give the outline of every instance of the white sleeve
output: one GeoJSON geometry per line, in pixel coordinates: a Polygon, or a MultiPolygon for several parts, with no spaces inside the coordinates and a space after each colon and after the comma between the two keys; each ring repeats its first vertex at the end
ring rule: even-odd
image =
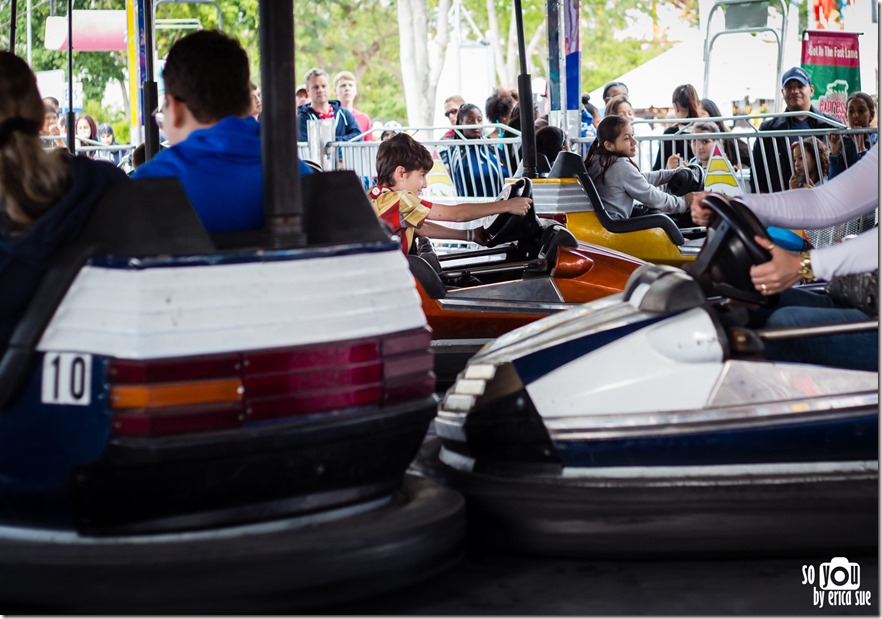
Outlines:
{"type": "Polygon", "coordinates": [[[815,188],[790,190],[772,194],[745,194],[740,198],[758,217],[764,224],[789,228],[819,229],[848,221],[879,207],[879,174],[878,145],[875,145],[861,160],[834,178],[815,188]]]}
{"type": "Polygon", "coordinates": [[[878,268],[879,262],[879,230],[875,228],[863,233],[856,238],[847,240],[825,248],[811,250],[810,254],[813,271],[816,277],[827,280],[834,276],[868,272],[878,268]]]}

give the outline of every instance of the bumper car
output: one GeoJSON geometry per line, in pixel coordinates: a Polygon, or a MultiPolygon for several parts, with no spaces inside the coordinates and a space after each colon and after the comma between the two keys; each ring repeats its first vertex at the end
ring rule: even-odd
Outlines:
{"type": "Polygon", "coordinates": [[[142,180],[110,190],[76,243],[63,251],[33,298],[0,363],[0,608],[64,612],[248,612],[309,607],[404,585],[448,567],[458,557],[463,530],[463,500],[450,490],[404,476],[436,410],[429,332],[401,248],[380,229],[353,174],[331,173],[303,178],[304,194],[324,193],[360,227],[360,235],[324,229],[320,217],[310,223],[309,238],[320,243],[299,249],[216,249],[175,179],[142,180]],[[352,187],[341,201],[339,186],[352,187]]]}
{"type": "MultiPolygon", "coordinates": [[[[691,227],[681,228],[669,216],[659,213],[639,215],[625,220],[612,219],[606,212],[602,201],[579,156],[574,153],[563,152],[559,154],[547,178],[533,180],[533,194],[536,211],[541,217],[553,219],[561,223],[581,241],[609,248],[651,263],[681,266],[696,260],[704,234],[704,228],[691,227]]],[[[682,194],[689,190],[689,186],[697,181],[686,178],[682,194]]],[[[684,176],[691,176],[692,172],[683,169],[684,176]]]]}
{"type": "MultiPolygon", "coordinates": [[[[623,292],[544,319],[500,337],[475,355],[442,400],[435,422],[437,437],[427,442],[414,466],[419,473],[445,481],[466,495],[470,537],[475,543],[527,552],[563,556],[607,556],[772,555],[877,549],[878,541],[878,373],[764,360],[762,338],[789,336],[785,333],[745,328],[746,306],[773,302],[753,291],[748,268],[771,257],[751,240],[765,231],[747,208],[734,208],[721,198],[707,198],[717,214],[706,244],[691,273],[665,265],[648,265],[636,271],[623,292]]],[[[878,322],[850,325],[856,330],[878,329],[878,322]]]]}
{"type": "MultiPolygon", "coordinates": [[[[60,251],[0,354],[0,612],[83,613],[241,613],[308,608],[403,586],[449,567],[459,557],[464,528],[462,499],[454,491],[404,475],[436,410],[429,331],[401,248],[381,230],[356,177],[350,173],[318,174],[299,180],[293,151],[294,119],[280,110],[290,106],[293,37],[292,4],[261,2],[261,48],[266,63],[278,57],[281,71],[264,66],[264,79],[275,84],[263,133],[268,227],[249,238],[209,237],[176,179],[142,180],[114,187],[97,206],[79,239],[60,251]]],[[[147,83],[144,108],[151,109],[147,83]]]]}
{"type": "MultiPolygon", "coordinates": [[[[437,256],[409,255],[408,259],[427,320],[432,330],[435,367],[439,388],[446,388],[465,364],[466,360],[490,339],[553,313],[621,291],[633,271],[641,265],[642,261],[614,250],[577,241],[571,232],[557,222],[538,218],[532,208],[524,217],[507,214],[498,215],[486,229],[487,237],[486,249],[437,256]]],[[[515,196],[531,197],[531,179],[523,178],[507,186],[500,199],[515,196]]]]}

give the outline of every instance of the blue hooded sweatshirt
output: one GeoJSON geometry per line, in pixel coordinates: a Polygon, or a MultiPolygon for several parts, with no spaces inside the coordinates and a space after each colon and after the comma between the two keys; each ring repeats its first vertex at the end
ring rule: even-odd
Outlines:
{"type": "MultiPolygon", "coordinates": [[[[264,199],[260,133],[259,123],[252,117],[240,118],[229,115],[210,128],[193,131],[184,141],[160,152],[136,171],[133,178],[178,177],[207,231],[211,233],[241,231],[259,229],[264,226],[264,199]]],[[[301,176],[312,172],[301,160],[299,167],[301,176]]]]}

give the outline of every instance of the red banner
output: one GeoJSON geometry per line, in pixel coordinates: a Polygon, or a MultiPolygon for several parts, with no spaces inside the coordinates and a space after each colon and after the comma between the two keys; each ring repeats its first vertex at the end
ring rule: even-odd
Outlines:
{"type": "Polygon", "coordinates": [[[860,90],[860,67],[858,37],[857,33],[851,33],[827,31],[808,31],[802,45],[802,65],[811,77],[814,88],[812,103],[817,106],[822,113],[832,116],[845,124],[846,118],[846,101],[850,93],[860,90]]]}
{"type": "Polygon", "coordinates": [[[803,41],[802,54],[802,65],[831,65],[841,67],[859,67],[859,46],[857,33],[853,33],[829,31],[808,31],[807,38],[803,41]]]}

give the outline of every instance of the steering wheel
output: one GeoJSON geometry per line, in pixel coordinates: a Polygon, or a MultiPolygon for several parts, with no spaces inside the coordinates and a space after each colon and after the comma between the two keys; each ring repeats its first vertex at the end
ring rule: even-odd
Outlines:
{"type": "MultiPolygon", "coordinates": [[[[501,244],[534,237],[542,227],[536,215],[534,206],[531,202],[528,212],[523,216],[519,216],[508,213],[499,213],[493,222],[485,229],[486,239],[485,247],[494,247],[501,244]]],[[[529,178],[519,178],[516,182],[506,185],[498,197],[499,201],[519,197],[532,198],[532,183],[529,178]]]]}
{"type": "Polygon", "coordinates": [[[747,205],[736,199],[727,199],[712,193],[702,201],[701,205],[714,211],[715,217],[708,230],[707,239],[696,261],[688,267],[688,271],[700,282],[709,283],[714,290],[724,296],[762,305],[770,305],[777,301],[777,295],[764,296],[757,292],[750,278],[750,267],[771,260],[771,253],[764,247],[758,246],[753,239],[756,235],[771,242],[764,227],[747,205]]]}

